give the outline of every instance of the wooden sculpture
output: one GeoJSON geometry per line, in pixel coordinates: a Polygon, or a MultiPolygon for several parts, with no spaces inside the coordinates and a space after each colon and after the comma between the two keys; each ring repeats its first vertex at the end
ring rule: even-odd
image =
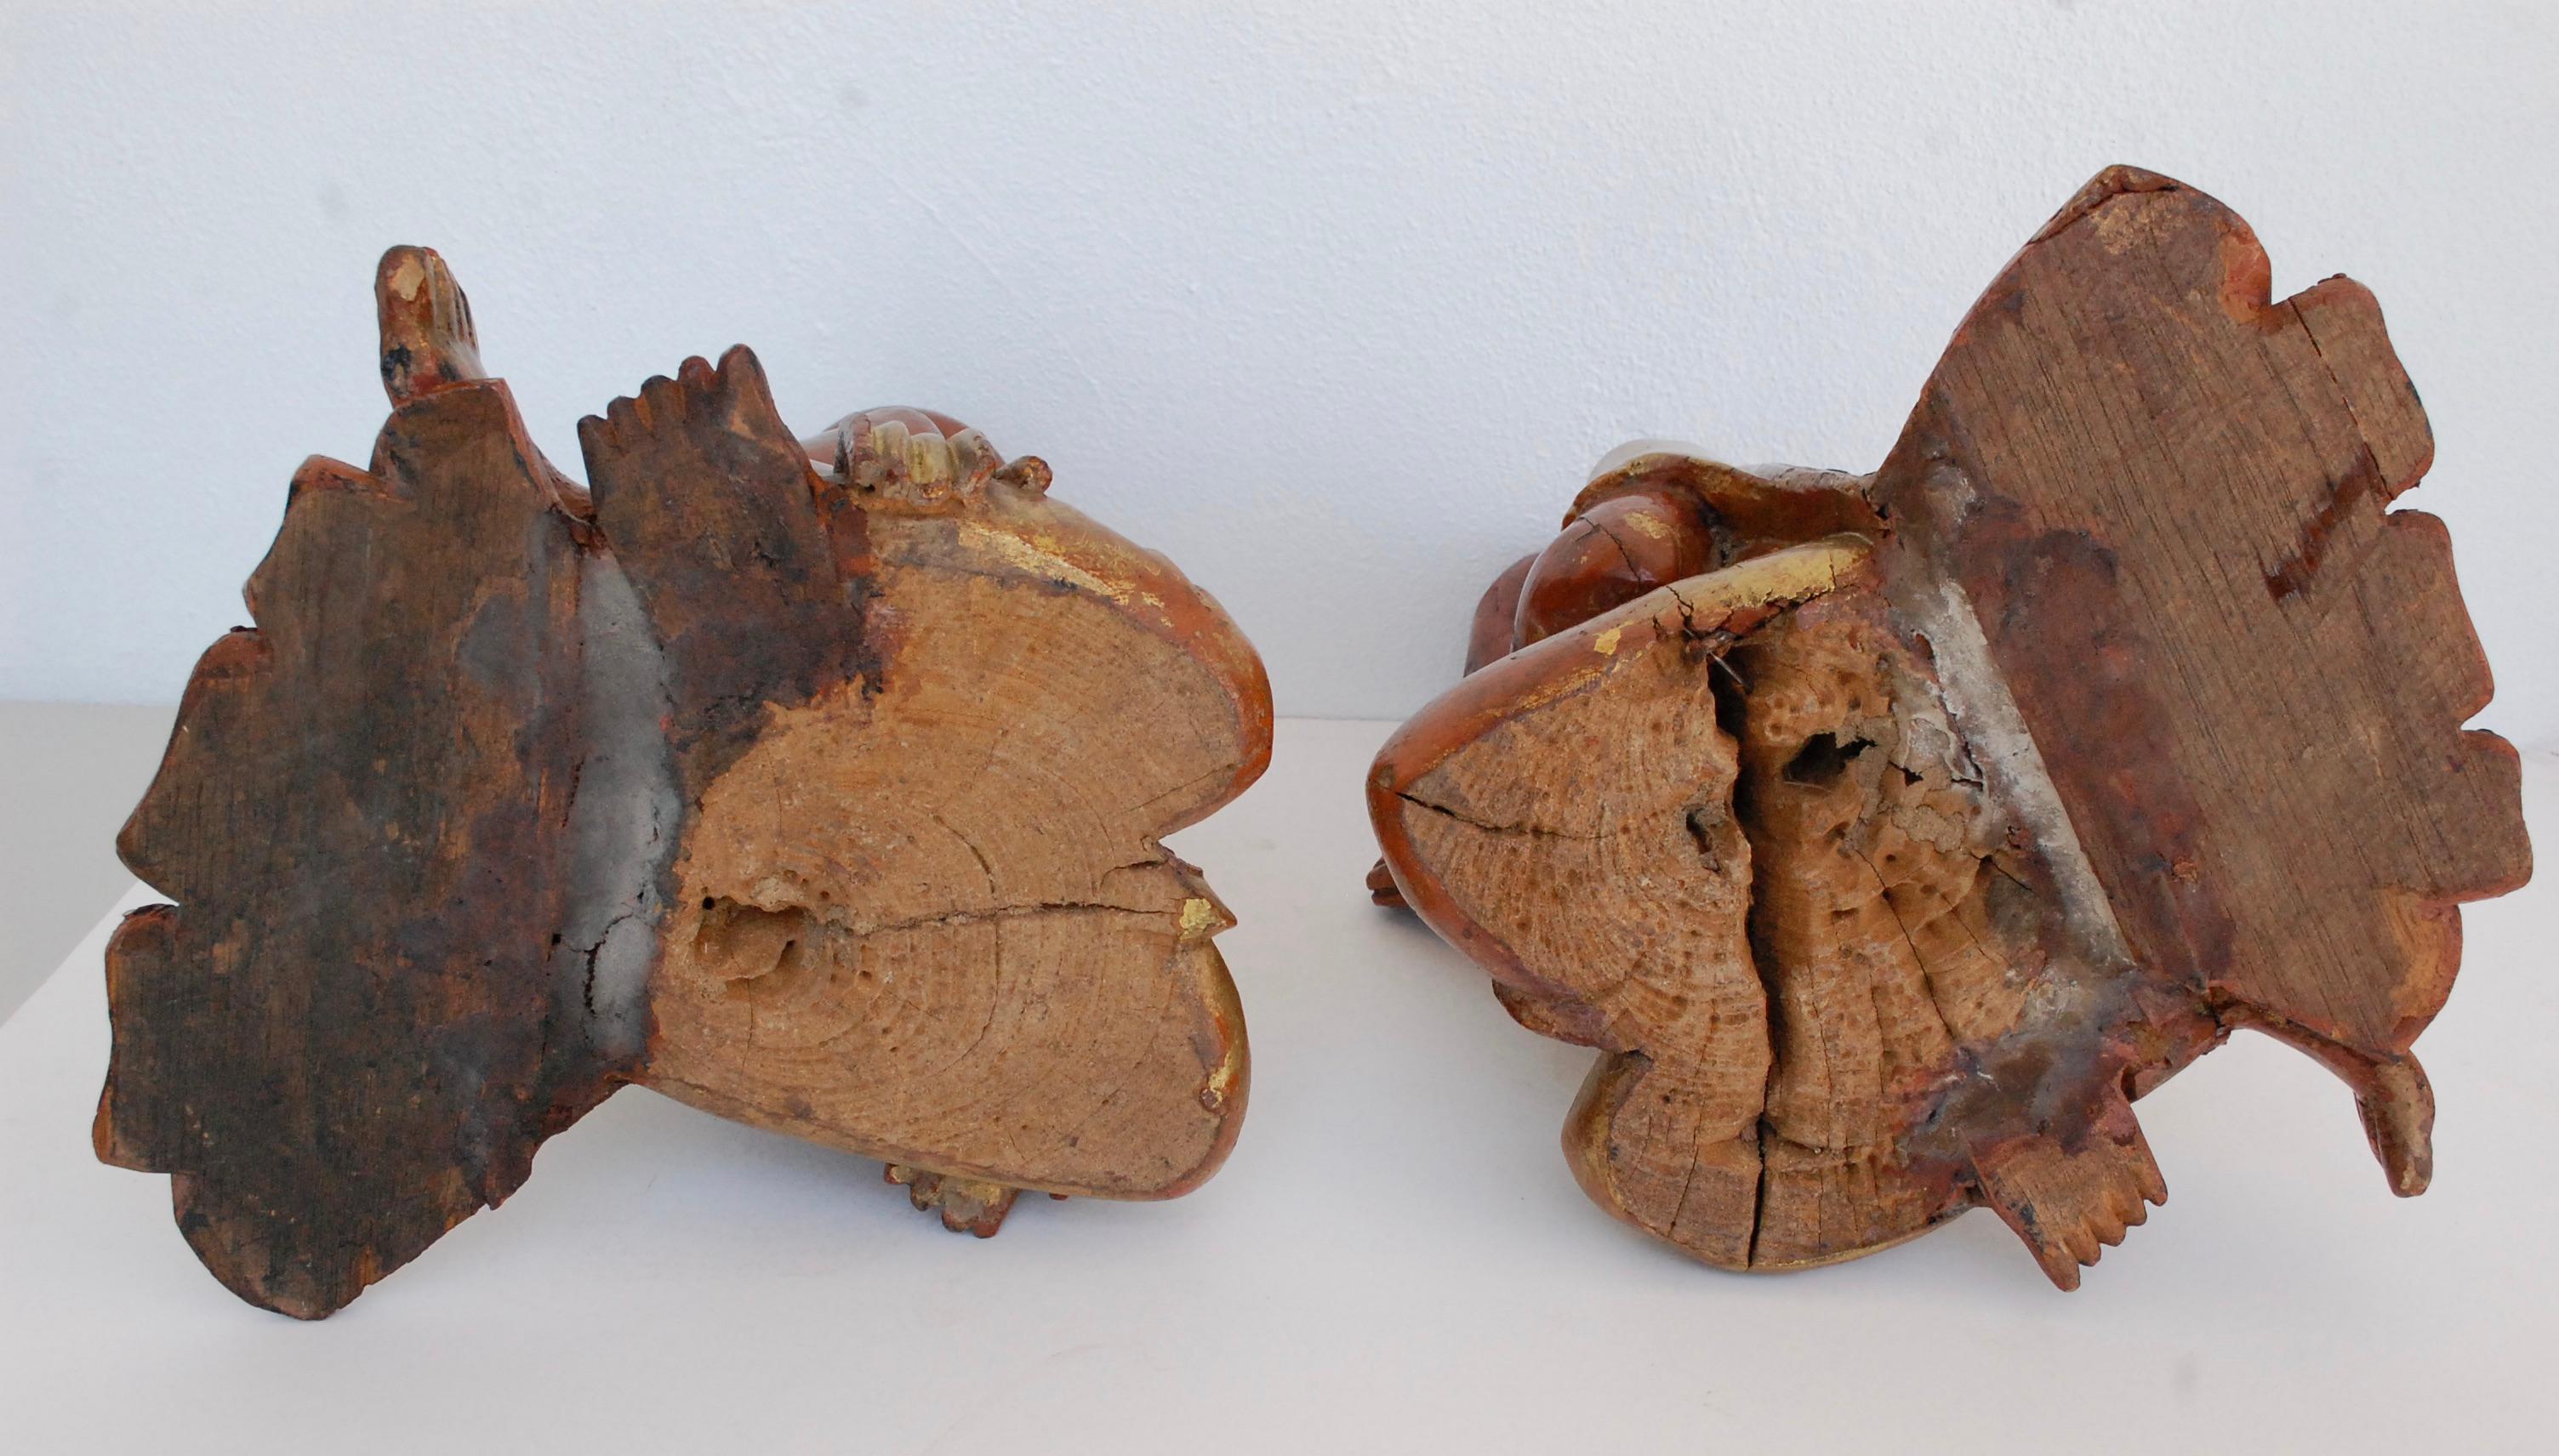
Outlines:
{"type": "Polygon", "coordinates": [[[784,429],[752,354],[692,361],[581,425],[591,498],[534,450],[504,384],[481,372],[467,301],[433,251],[393,248],[378,270],[382,375],[393,407],[367,470],[315,458],[296,475],[278,539],[245,593],[257,626],[222,638],[196,668],[161,772],[118,841],[125,863],[174,901],[127,918],[106,956],[115,1048],[93,1134],[104,1161],[171,1175],[178,1224],[208,1268],[244,1300],[308,1319],[327,1315],[527,1177],[535,1148],[626,1083],[876,1159],[951,1228],[993,1234],[1019,1189],[1120,1199],[1171,1198],[1207,1178],[1231,1147],[1247,1098],[1245,1027],[1212,937],[1233,922],[1196,872],[1158,842],[1237,796],[1267,766],[1273,722],[1263,666],[1224,613],[1171,566],[1048,497],[1049,468],[935,413],[875,409],[804,443],[784,429]]]}
{"type": "Polygon", "coordinates": [[[1602,464],[1551,545],[1501,575],[1479,609],[1466,675],[1384,746],[1367,792],[1385,862],[1371,882],[1488,969],[1504,1005],[1530,1030],[1600,1049],[1564,1134],[1572,1169],[1603,1209],[1716,1266],[1801,1268],[1888,1247],[1981,1203],[1997,1211],[2065,1290],[2166,1192],[2130,1103],[2243,1026],[2297,1046],[2345,1079],[2394,1193],[2427,1187],[2433,1098],[2410,1045],[2444,1002],[2459,961],[2459,902],[2513,890],[2529,873],[2514,751],[2461,725],[2490,694],[2439,520],[2385,508],[2427,470],[2430,433],[2367,291],[2340,277],[2273,302],[2266,257],[2244,222],[2206,196],[2161,177],[2117,168],[2098,176],[2025,246],[1963,321],[1895,448],[1873,476],[1731,467],[1681,451],[1636,449],[1602,464]]]}

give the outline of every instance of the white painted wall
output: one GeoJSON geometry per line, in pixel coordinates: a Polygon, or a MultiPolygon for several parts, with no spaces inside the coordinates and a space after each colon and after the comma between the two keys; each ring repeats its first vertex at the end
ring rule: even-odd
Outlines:
{"type": "Polygon", "coordinates": [[[1686,435],[1741,458],[1870,468],[1887,448],[1954,320],[2027,234],[2101,164],[2132,161],[2206,188],[2250,218],[2273,254],[2279,294],[2342,269],[2375,288],[2440,437],[2435,478],[2413,501],[2446,516],[2503,691],[2484,721],[2527,743],[2559,741],[2559,496],[2548,480],[2558,402],[2558,18],[2544,5],[2001,3],[1879,6],[1635,4],[928,5],[610,3],[147,6],[8,0],[0,219],[0,696],[168,700],[200,647],[239,616],[235,589],[267,544],[294,465],[315,450],[361,461],[383,408],[372,366],[371,264],[390,241],[437,244],[471,289],[489,363],[513,381],[542,448],[575,472],[574,420],[689,355],[752,342],[796,425],[884,401],[940,406],[1056,465],[1060,495],[1177,556],[1261,644],[1287,713],[1399,716],[1452,676],[1468,607],[1489,572],[1544,536],[1592,458],[1627,436],[1686,435]]]}

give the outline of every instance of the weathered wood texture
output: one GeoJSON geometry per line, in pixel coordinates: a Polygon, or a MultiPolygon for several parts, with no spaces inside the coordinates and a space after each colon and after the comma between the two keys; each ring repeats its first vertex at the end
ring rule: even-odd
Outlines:
{"type": "Polygon", "coordinates": [[[2458,902],[2515,888],[2529,871],[2512,750],[2459,724],[2486,701],[2487,680],[2437,521],[2384,508],[2426,468],[2427,427],[2366,293],[2340,278],[2273,303],[2264,255],[2240,220],[2190,188],[2120,168],[2101,175],[2023,250],[1964,321],[1896,448],[1875,476],[1735,469],[1670,449],[1634,449],[1603,463],[1555,542],[1486,595],[1514,602],[1511,655],[1483,661],[1387,744],[1369,784],[1387,903],[1405,902],[1491,971],[1503,1001],[1529,1028],[1602,1049],[1564,1136],[1574,1172],[1603,1208],[1715,1264],[1762,1270],[1825,1262],[1891,1245],[1977,1204],[1997,1210],[2063,1288],[2167,1192],[2129,1104],[2240,1026],[2297,1044],[2347,1080],[2394,1192],[2421,1192],[2430,1173],[2431,1094],[2409,1047],[2446,995],[2459,957],[2458,902]]]}
{"type": "Polygon", "coordinates": [[[180,903],[138,911],[119,928],[106,956],[115,1051],[94,1128],[98,1153],[110,1163],[170,1172],[179,1225],[210,1270],[245,1299],[308,1318],[327,1313],[525,1178],[537,1142],[604,1095],[606,1071],[559,1023],[542,933],[562,916],[561,824],[576,772],[579,576],[575,516],[526,436],[503,383],[407,372],[409,351],[468,329],[458,296],[411,257],[393,255],[381,272],[386,376],[394,402],[369,472],[315,458],[296,475],[279,537],[245,592],[257,628],[234,631],[209,650],[190,683],[164,767],[118,841],[128,867],[180,903]]]}
{"type": "Polygon", "coordinates": [[[689,363],[582,427],[593,503],[533,450],[503,383],[482,377],[467,303],[431,251],[394,248],[377,278],[389,416],[369,472],[316,459],[298,475],[278,541],[247,592],[256,627],[226,636],[197,668],[164,767],[118,843],[130,867],[178,902],[130,917],[107,955],[115,1049],[94,1131],[106,1161],[171,1174],[181,1229],[212,1271],[246,1300],[307,1318],[326,1315],[525,1179],[537,1144],[630,1081],[745,1120],[878,1157],[952,1228],[992,1234],[1021,1187],[1113,1198],[1172,1197],[1209,1175],[1231,1145],[1245,1104],[1248,1054],[1234,990],[1210,938],[1232,922],[1200,877],[1158,843],[1249,786],[1269,759],[1271,710],[1261,663],[1221,611],[1169,565],[1046,497],[1049,471],[1033,457],[1002,464],[980,434],[928,411],[872,410],[803,443],[783,428],[752,355],[689,363]]]}
{"type": "Polygon", "coordinates": [[[1268,761],[1269,701],[1259,663],[1220,612],[1167,565],[978,458],[974,470],[929,423],[895,447],[921,464],[902,481],[822,480],[813,500],[805,455],[774,414],[750,359],[736,353],[716,371],[697,367],[589,423],[585,435],[599,520],[622,549],[668,657],[681,813],[663,956],[649,982],[656,1035],[642,1080],[687,1102],[900,1163],[1014,1187],[1128,1198],[1171,1196],[1204,1178],[1231,1144],[1245,1088],[1245,1047],[1233,989],[1209,938],[1232,922],[1196,873],[1157,842],[1240,793],[1268,761]],[[660,540],[733,557],[720,565],[651,549],[660,540]],[[745,733],[727,733],[721,703],[752,703],[745,733]],[[717,518],[760,502],[771,507],[750,522],[717,518]]]}

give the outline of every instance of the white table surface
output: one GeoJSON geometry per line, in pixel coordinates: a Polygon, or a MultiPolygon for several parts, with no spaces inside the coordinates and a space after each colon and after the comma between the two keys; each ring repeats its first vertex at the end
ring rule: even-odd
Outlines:
{"type": "MultiPolygon", "coordinates": [[[[1195,1196],[1160,1206],[1026,1200],[994,1240],[950,1236],[879,1180],[878,1167],[626,1091],[543,1151],[519,1197],[473,1219],[331,1321],[305,1325],[244,1306],[205,1275],[170,1225],[165,1181],[93,1162],[87,1127],[106,1049],[97,929],[0,1034],[0,1451],[766,1451],[1862,1450],[2542,1450],[2559,1416],[2559,1168],[2558,894],[2542,883],[2468,912],[2469,961],[2450,1007],[2420,1045],[2440,1099],[2436,1186],[2414,1202],[2389,1197],[2339,1083],[2272,1042],[2242,1037],[2139,1105],[2174,1198],[2065,1297],[1987,1212],[1867,1261],[1786,1276],[1736,1276],[1701,1267],[1609,1221],[1575,1188],[1556,1144],[1588,1054],[1513,1026],[1468,964],[1415,923],[1368,906],[1360,881],[1373,856],[1357,786],[1386,724],[1286,722],[1273,771],[1240,804],[1176,839],[1243,919],[1222,941],[1251,1018],[1256,1078],[1247,1128],[1228,1167],[1195,1196]]],[[[2559,771],[2537,760],[2526,790],[2542,842],[2559,845],[2559,771]]]]}

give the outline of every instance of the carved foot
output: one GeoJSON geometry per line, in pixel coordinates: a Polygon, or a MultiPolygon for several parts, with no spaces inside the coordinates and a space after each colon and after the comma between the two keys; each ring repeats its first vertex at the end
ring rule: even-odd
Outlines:
{"type": "Polygon", "coordinates": [[[939,1208],[942,1225],[953,1233],[970,1233],[980,1238],[993,1237],[1000,1229],[1020,1190],[1006,1185],[946,1175],[892,1162],[884,1168],[885,1182],[907,1186],[914,1209],[929,1212],[939,1208]]]}
{"type": "Polygon", "coordinates": [[[2052,1282],[2065,1292],[2079,1287],[2081,1267],[2097,1263],[2104,1247],[2120,1243],[2129,1229],[2146,1222],[2148,1204],[2166,1204],[2167,1189],[2129,1103],[2116,1095],[2079,1138],[2068,1140],[2047,1132],[2015,1137],[1976,1150],[1975,1163],[1985,1201],[2026,1241],[2052,1282]]]}

